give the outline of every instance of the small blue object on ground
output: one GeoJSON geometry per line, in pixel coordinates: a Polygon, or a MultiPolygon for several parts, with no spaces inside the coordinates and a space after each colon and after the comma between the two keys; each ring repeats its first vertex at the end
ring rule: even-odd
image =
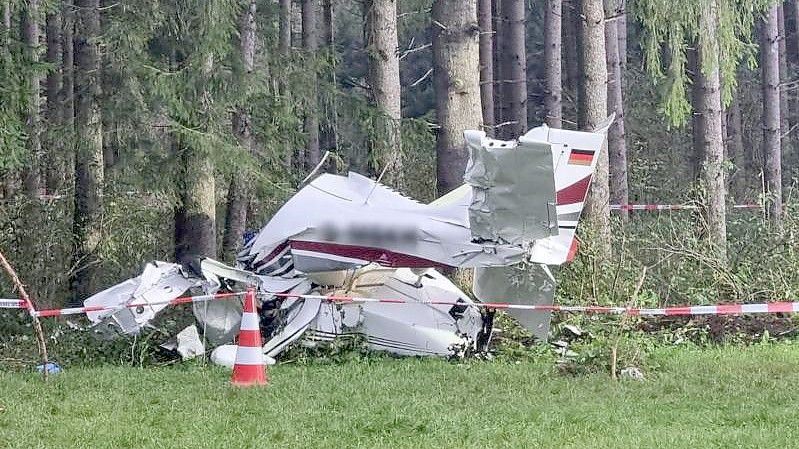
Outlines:
{"type": "Polygon", "coordinates": [[[46,365],[47,373],[50,374],[57,374],[61,372],[61,367],[55,363],[50,362],[45,365],[38,365],[36,368],[39,373],[43,372],[46,365]]]}

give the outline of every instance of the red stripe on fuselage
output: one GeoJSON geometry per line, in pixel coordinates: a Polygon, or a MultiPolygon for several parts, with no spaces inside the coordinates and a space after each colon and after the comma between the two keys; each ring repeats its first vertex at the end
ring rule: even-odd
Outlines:
{"type": "Polygon", "coordinates": [[[395,252],[381,248],[366,247],[354,245],[348,245],[325,242],[297,241],[290,241],[290,245],[292,249],[303,250],[375,262],[383,266],[395,268],[444,268],[448,267],[447,265],[415,256],[395,252]]]}

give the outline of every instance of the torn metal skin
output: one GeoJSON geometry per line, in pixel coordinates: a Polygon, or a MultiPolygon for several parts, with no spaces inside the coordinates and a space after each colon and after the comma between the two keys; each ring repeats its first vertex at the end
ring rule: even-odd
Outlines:
{"type": "MultiPolygon", "coordinates": [[[[429,204],[421,204],[355,172],[344,176],[322,174],[298,191],[241,251],[235,268],[207,258],[191,269],[164,262],[148,263],[143,274],[86,299],[85,305],[117,306],[175,298],[194,288],[208,293],[256,287],[259,292],[264,355],[275,357],[296,340],[310,346],[355,333],[364,336],[370,347],[402,355],[454,356],[485,350],[491,336],[492,315],[469,305],[476,302],[434,268],[451,267],[475,269],[473,292],[477,300],[518,304],[553,304],[556,283],[552,269],[572,259],[576,248],[575,231],[600,151],[605,146],[607,126],[595,133],[561,130],[540,126],[514,141],[497,141],[478,131],[465,131],[470,157],[464,178],[467,183],[429,204]],[[410,304],[363,303],[337,304],[316,299],[286,298],[275,293],[334,295],[400,299],[410,304]],[[427,301],[454,301],[460,305],[436,305],[427,301]]],[[[211,359],[223,365],[231,364],[236,352],[231,345],[237,333],[241,314],[241,301],[233,300],[193,304],[193,309],[206,343],[217,347],[211,359]]],[[[136,333],[154,317],[163,306],[146,307],[88,314],[98,333],[136,333]]],[[[550,312],[515,311],[510,314],[543,341],[549,332],[550,312]]],[[[198,352],[195,338],[182,338],[193,345],[186,354],[198,352]]]]}

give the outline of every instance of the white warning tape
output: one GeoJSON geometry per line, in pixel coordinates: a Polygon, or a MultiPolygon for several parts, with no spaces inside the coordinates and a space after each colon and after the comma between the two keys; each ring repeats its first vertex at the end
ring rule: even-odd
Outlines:
{"type": "MultiPolygon", "coordinates": [[[[611,210],[640,211],[653,211],[676,210],[697,210],[702,208],[702,205],[690,204],[612,204],[610,206],[611,210]]],[[[760,209],[762,205],[756,204],[737,204],[730,207],[734,209],[760,209]]]]}
{"type": "Polygon", "coordinates": [[[754,304],[723,304],[704,306],[685,306],[658,308],[613,307],[595,306],[530,305],[493,302],[466,303],[454,301],[413,301],[401,299],[392,299],[323,295],[276,294],[273,296],[284,297],[293,297],[311,299],[320,299],[340,304],[355,303],[415,304],[465,306],[482,308],[556,312],[622,314],[638,316],[676,316],[699,315],[722,315],[768,313],[794,313],[799,312],[799,302],[777,302],[754,304]]]}

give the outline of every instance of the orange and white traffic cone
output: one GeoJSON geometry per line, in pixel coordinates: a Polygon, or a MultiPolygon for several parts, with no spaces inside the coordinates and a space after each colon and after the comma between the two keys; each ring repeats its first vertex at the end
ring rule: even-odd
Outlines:
{"type": "Polygon", "coordinates": [[[255,302],[255,291],[251,288],[246,293],[236,354],[236,358],[231,381],[232,385],[241,386],[266,385],[268,381],[262,349],[262,342],[255,302]]]}

